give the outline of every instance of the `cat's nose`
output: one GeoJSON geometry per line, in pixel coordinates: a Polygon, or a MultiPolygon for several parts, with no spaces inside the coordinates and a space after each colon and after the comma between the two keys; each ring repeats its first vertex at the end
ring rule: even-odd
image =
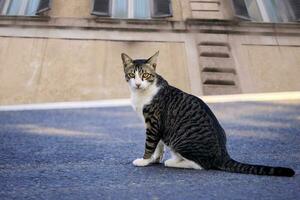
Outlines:
{"type": "Polygon", "coordinates": [[[141,85],[141,83],[136,83],[136,87],[139,88],[141,85]]]}

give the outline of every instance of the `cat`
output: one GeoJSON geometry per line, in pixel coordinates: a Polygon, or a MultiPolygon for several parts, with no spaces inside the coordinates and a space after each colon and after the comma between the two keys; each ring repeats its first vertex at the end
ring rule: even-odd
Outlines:
{"type": "Polygon", "coordinates": [[[208,106],[200,98],[186,93],[177,88],[170,86],[166,80],[156,72],[158,52],[148,59],[140,59],[134,60],[124,53],[121,54],[124,70],[125,77],[130,89],[132,106],[139,116],[145,122],[146,134],[145,150],[143,158],[139,158],[133,161],[133,165],[138,166],[146,166],[155,163],[161,162],[164,152],[164,145],[170,148],[171,158],[165,161],[164,165],[168,167],[198,169],[211,169],[239,173],[261,175],[286,176],[290,177],[295,174],[293,169],[281,167],[274,167],[241,163],[234,160],[229,156],[226,147],[226,139],[225,132],[215,116],[208,106]]]}

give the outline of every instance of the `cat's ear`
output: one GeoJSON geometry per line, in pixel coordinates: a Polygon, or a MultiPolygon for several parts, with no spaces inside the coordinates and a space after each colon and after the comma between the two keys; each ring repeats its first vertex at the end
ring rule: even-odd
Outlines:
{"type": "Polygon", "coordinates": [[[133,61],[129,56],[124,53],[122,53],[121,56],[123,63],[124,67],[125,67],[133,62],[133,61]]]}
{"type": "Polygon", "coordinates": [[[156,52],[156,53],[147,60],[147,64],[148,63],[153,66],[154,70],[156,69],[157,62],[157,58],[159,54],[159,51],[156,52]]]}

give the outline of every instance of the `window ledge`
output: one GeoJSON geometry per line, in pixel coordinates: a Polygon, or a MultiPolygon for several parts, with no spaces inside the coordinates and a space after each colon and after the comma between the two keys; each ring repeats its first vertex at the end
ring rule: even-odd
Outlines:
{"type": "Polygon", "coordinates": [[[186,21],[187,24],[190,25],[210,25],[227,26],[231,26],[236,23],[233,22],[235,21],[230,20],[214,19],[199,19],[191,18],[187,18],[186,21]]]}
{"type": "Polygon", "coordinates": [[[243,26],[253,26],[270,27],[299,27],[300,23],[295,21],[296,22],[282,22],[278,23],[270,22],[258,22],[244,21],[240,21],[236,24],[243,26]]]}
{"type": "Polygon", "coordinates": [[[108,23],[119,24],[123,23],[134,24],[144,24],[146,25],[153,24],[157,25],[162,24],[167,24],[171,21],[167,19],[136,19],[112,18],[95,18],[95,22],[102,23],[108,23]]]}
{"type": "Polygon", "coordinates": [[[187,24],[196,25],[205,25],[207,24],[211,25],[230,26],[234,25],[245,26],[251,26],[269,27],[288,27],[295,26],[299,27],[300,23],[296,21],[294,22],[282,22],[278,23],[270,22],[262,22],[237,20],[229,20],[211,19],[199,19],[189,18],[186,20],[187,24]]]}
{"type": "Polygon", "coordinates": [[[274,34],[295,35],[300,35],[300,23],[267,23],[229,20],[209,19],[187,19],[184,21],[176,21],[168,18],[158,19],[124,19],[91,17],[83,18],[66,18],[60,17],[38,16],[2,16],[0,18],[0,27],[19,26],[23,28],[47,28],[68,29],[66,28],[75,29],[73,28],[82,29],[92,29],[132,31],[156,31],[179,32],[191,32],[220,33],[227,33],[246,34],[246,33],[270,35],[274,34]]]}
{"type": "Polygon", "coordinates": [[[98,26],[106,28],[129,29],[151,30],[182,30],[180,31],[186,30],[185,23],[182,21],[176,21],[165,18],[159,19],[129,19],[109,18],[94,18],[94,23],[95,21],[96,26],[98,26]]]}
{"type": "Polygon", "coordinates": [[[48,16],[43,16],[41,15],[37,16],[33,16],[17,15],[0,15],[0,20],[4,20],[17,21],[49,21],[51,18],[48,16]]]}

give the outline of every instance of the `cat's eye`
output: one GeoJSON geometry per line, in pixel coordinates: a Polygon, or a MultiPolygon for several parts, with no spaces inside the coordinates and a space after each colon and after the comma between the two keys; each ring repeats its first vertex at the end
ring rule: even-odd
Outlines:
{"type": "Polygon", "coordinates": [[[142,77],[145,79],[149,78],[151,75],[148,73],[144,73],[142,77]]]}
{"type": "Polygon", "coordinates": [[[135,78],[135,74],[134,73],[130,73],[128,74],[129,78],[135,78]]]}

